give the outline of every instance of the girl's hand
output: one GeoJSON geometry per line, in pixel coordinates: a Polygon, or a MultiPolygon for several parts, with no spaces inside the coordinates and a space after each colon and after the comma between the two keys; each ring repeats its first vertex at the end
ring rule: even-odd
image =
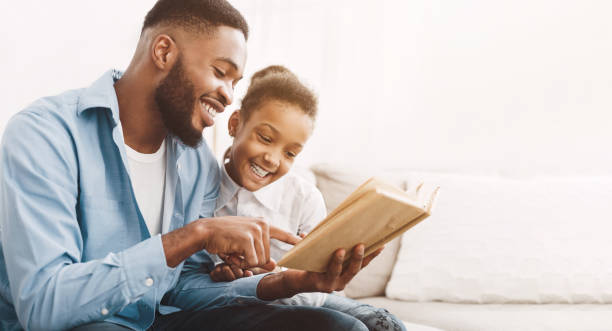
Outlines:
{"type": "MultiPolygon", "coordinates": [[[[242,269],[238,266],[230,263],[221,263],[215,266],[215,268],[209,274],[212,280],[216,282],[227,282],[235,280],[240,278],[247,277],[263,273],[270,272],[274,270],[276,266],[276,262],[272,258],[269,262],[261,267],[257,267],[248,269],[242,269]]],[[[225,259],[222,260],[226,261],[225,259]]]]}
{"type": "Polygon", "coordinates": [[[234,265],[230,265],[225,263],[221,263],[216,266],[209,274],[212,280],[216,282],[227,282],[235,280],[239,278],[252,276],[253,272],[249,270],[244,270],[234,265]]]}

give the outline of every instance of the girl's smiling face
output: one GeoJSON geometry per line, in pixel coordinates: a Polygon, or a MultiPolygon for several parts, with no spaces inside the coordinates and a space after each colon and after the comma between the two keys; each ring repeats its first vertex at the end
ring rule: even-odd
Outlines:
{"type": "Polygon", "coordinates": [[[276,100],[270,100],[262,103],[258,108],[253,110],[246,121],[238,110],[231,115],[228,125],[230,134],[235,137],[229,155],[229,161],[225,166],[229,175],[236,183],[250,191],[255,191],[279,179],[289,171],[296,157],[301,151],[313,131],[313,120],[296,105],[276,100]]]}

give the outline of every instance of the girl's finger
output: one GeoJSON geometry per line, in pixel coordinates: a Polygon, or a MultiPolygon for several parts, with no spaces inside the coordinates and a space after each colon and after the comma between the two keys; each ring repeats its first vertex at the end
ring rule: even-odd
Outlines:
{"type": "Polygon", "coordinates": [[[238,266],[231,265],[231,271],[232,271],[235,278],[242,278],[244,273],[243,274],[243,270],[237,267],[238,266]]]}
{"type": "Polygon", "coordinates": [[[236,279],[230,267],[231,266],[226,265],[222,267],[223,273],[226,281],[232,281],[236,279]]]}

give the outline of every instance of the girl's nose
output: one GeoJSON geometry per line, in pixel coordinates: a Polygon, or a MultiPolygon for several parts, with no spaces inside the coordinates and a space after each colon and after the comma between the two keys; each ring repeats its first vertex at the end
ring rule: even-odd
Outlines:
{"type": "Polygon", "coordinates": [[[279,165],[279,159],[280,158],[276,157],[270,153],[265,153],[263,158],[265,162],[272,166],[276,169],[279,165]]]}

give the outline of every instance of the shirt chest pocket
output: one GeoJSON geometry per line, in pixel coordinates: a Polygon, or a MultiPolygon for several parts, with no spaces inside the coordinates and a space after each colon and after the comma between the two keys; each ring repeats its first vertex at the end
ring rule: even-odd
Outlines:
{"type": "Polygon", "coordinates": [[[109,252],[117,252],[132,246],[143,239],[143,235],[138,214],[134,205],[130,200],[126,201],[114,200],[101,196],[87,195],[82,195],[79,200],[78,213],[78,219],[83,239],[83,260],[86,261],[106,256],[109,252]]]}

